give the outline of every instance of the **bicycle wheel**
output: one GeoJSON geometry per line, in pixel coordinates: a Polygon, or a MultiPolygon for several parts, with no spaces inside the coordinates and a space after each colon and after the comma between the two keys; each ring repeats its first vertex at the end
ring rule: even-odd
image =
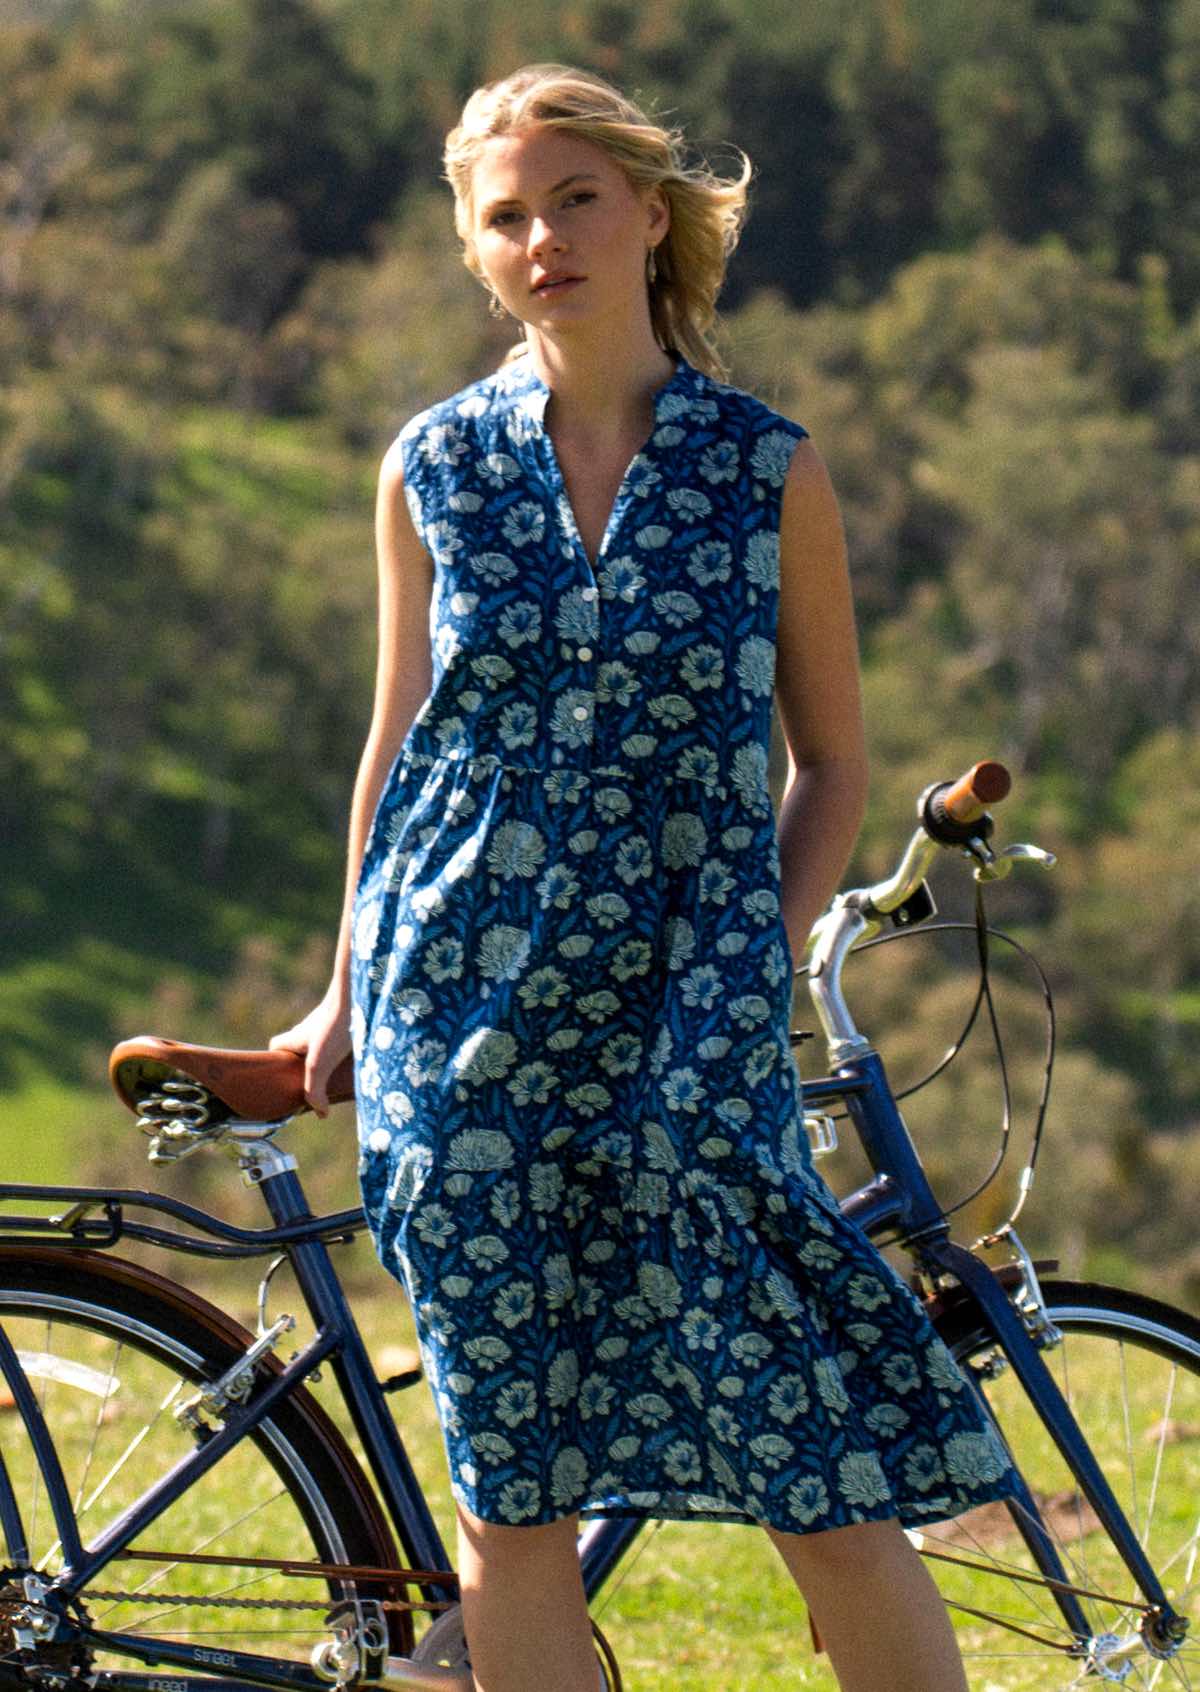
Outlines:
{"type": "MultiPolygon", "coordinates": [[[[432,1665],[436,1668],[469,1671],[470,1657],[463,1626],[461,1607],[456,1604],[436,1619],[424,1635],[414,1651],[414,1663],[423,1666],[432,1665]]],[[[611,1646],[597,1625],[592,1623],[597,1655],[597,1692],[623,1692],[623,1681],[617,1660],[611,1646]]]]}
{"type": "Polygon", "coordinates": [[[1070,1583],[1089,1595],[1078,1598],[1091,1634],[1086,1646],[1074,1639],[1050,1589],[1036,1582],[1037,1570],[1011,1508],[999,1502],[910,1536],[930,1557],[930,1567],[951,1608],[972,1685],[984,1692],[1040,1692],[1113,1680],[1132,1688],[1200,1686],[1200,1321],[1154,1300],[1116,1289],[1066,1282],[1046,1282],[1042,1288],[1050,1318],[1063,1340],[1043,1355],[1175,1608],[1191,1621],[1191,1633],[1175,1657],[1156,1658],[1141,1635],[1133,1581],[1016,1380],[974,1312],[958,1303],[936,1320],[939,1330],[959,1362],[978,1383],[1056,1544],[1070,1583]],[[942,1557],[965,1559],[970,1570],[942,1557]]]}
{"type": "MultiPolygon", "coordinates": [[[[182,1641],[220,1652],[238,1651],[307,1662],[312,1648],[331,1637],[325,1616],[333,1600],[397,1595],[388,1584],[361,1585],[310,1575],[292,1576],[249,1564],[256,1557],[395,1568],[396,1553],[376,1500],[341,1436],[309,1394],[301,1391],[280,1404],[253,1435],[235,1445],[81,1594],[81,1613],[93,1627],[161,1644],[182,1641]]],[[[26,1248],[0,1251],[0,1322],[21,1359],[57,1452],[86,1545],[203,1438],[176,1415],[202,1382],[217,1380],[244,1352],[247,1337],[217,1311],[159,1276],[98,1253],[26,1248]]],[[[0,1446],[21,1514],[33,1570],[49,1577],[61,1571],[62,1557],[45,1485],[20,1416],[10,1404],[0,1411],[0,1446]]],[[[93,1644],[59,1651],[74,1668],[138,1670],[138,1662],[93,1644]]],[[[396,1653],[410,1650],[413,1630],[406,1612],[389,1611],[387,1648],[396,1653]]],[[[8,1543],[0,1597],[17,1597],[18,1556],[8,1543]]],[[[11,1617],[0,1604],[0,1665],[14,1661],[11,1617]]],[[[53,1667],[55,1646],[44,1648],[53,1667]]]]}

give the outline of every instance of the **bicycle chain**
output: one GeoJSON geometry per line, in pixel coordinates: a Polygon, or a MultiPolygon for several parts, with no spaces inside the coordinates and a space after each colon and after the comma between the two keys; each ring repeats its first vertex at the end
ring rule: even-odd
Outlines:
{"type": "MultiPolygon", "coordinates": [[[[240,1598],[156,1592],[151,1594],[87,1588],[78,1596],[85,1601],[152,1603],[156,1606],[162,1605],[259,1610],[315,1610],[326,1612],[340,1600],[327,1599],[323,1602],[296,1599],[240,1598]]],[[[440,1612],[454,1607],[449,1601],[396,1600],[374,1600],[385,1611],[407,1612],[418,1611],[440,1612]]]]}

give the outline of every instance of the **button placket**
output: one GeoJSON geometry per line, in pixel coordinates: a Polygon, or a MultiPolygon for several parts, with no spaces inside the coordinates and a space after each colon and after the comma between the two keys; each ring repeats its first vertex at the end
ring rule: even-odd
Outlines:
{"type": "MultiPolygon", "coordinates": [[[[583,706],[576,707],[574,713],[577,720],[586,721],[590,717],[592,721],[592,749],[594,753],[595,713],[596,702],[593,691],[590,709],[583,706]]],[[[594,582],[590,582],[580,589],[581,599],[590,605],[595,604],[599,598],[599,592],[594,582]]],[[[586,665],[590,663],[594,656],[593,646],[581,643],[575,650],[576,660],[586,665]]],[[[596,631],[592,638],[598,638],[598,607],[593,621],[596,631]]],[[[589,671],[584,683],[591,688],[593,682],[593,674],[589,671]]]]}
{"type": "MultiPolygon", "coordinates": [[[[590,604],[596,602],[599,597],[598,589],[593,583],[581,588],[581,599],[590,604]]],[[[584,643],[577,648],[576,655],[579,660],[586,663],[591,661],[595,655],[592,645],[584,643]]],[[[598,609],[595,621],[595,633],[593,637],[598,639],[599,629],[599,614],[598,609]]]]}

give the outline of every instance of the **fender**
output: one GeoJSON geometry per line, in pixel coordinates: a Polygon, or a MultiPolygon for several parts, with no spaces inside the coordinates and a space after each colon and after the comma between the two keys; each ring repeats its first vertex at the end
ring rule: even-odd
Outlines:
{"type": "MultiPolygon", "coordinates": [[[[0,1245],[0,1283],[10,1265],[34,1282],[37,1268],[87,1275],[97,1289],[107,1286],[133,1291],[171,1310],[190,1323],[200,1325],[221,1345],[240,1355],[254,1343],[254,1337],[246,1328],[199,1295],[142,1265],[101,1252],[70,1246],[0,1245]]],[[[82,1548],[59,1462],[30,1385],[0,1322],[0,1368],[35,1449],[47,1487],[67,1564],[82,1561],[82,1548]]],[[[306,1387],[297,1387],[288,1397],[289,1408],[302,1417],[336,1463],[342,1484],[374,1526],[379,1544],[392,1548],[392,1562],[396,1561],[392,1531],[373,1489],[336,1424],[306,1387]]],[[[0,1524],[18,1529],[10,1543],[25,1545],[8,1476],[0,1460],[0,1524]]],[[[282,1360],[270,1353],[258,1365],[265,1372],[280,1375],[285,1371],[282,1360]]]]}

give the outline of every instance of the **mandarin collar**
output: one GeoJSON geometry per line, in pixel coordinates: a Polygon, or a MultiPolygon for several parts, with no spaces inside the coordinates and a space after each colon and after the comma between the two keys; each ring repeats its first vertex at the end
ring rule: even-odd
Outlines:
{"type": "MultiPolygon", "coordinates": [[[[511,366],[512,402],[540,426],[544,427],[545,412],[551,390],[537,372],[530,357],[526,356],[511,366]]],[[[653,403],[656,426],[675,414],[671,404],[676,397],[686,397],[697,391],[702,379],[701,373],[676,352],[677,365],[673,373],[654,394],[653,403]]]]}

